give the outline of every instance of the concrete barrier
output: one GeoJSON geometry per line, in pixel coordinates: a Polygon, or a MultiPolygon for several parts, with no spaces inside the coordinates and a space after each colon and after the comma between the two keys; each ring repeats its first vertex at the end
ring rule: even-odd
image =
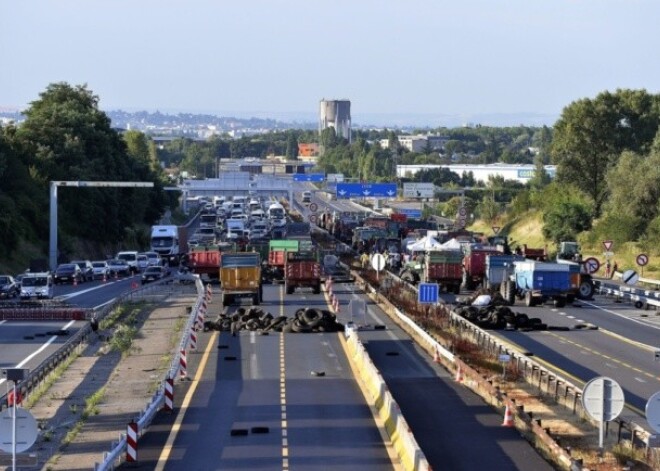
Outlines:
{"type": "Polygon", "coordinates": [[[385,382],[360,341],[355,330],[350,328],[346,330],[347,345],[349,353],[349,359],[357,371],[370,397],[373,401],[403,467],[407,470],[422,471],[431,469],[424,454],[413,435],[398,405],[389,391],[385,382]]]}

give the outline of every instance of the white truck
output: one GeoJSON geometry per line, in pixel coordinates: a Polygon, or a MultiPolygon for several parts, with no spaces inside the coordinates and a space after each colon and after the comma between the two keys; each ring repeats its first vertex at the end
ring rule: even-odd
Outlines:
{"type": "Polygon", "coordinates": [[[178,263],[180,257],[187,252],[187,242],[185,234],[186,228],[182,226],[170,225],[157,225],[152,226],[151,237],[151,250],[158,253],[163,260],[167,260],[170,266],[173,262],[178,263]]]}

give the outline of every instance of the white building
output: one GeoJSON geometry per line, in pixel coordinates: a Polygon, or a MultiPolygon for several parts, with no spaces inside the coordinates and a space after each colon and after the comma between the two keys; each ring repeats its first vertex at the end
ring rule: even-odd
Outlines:
{"type": "MultiPolygon", "coordinates": [[[[416,174],[418,171],[437,168],[447,168],[451,171],[460,175],[470,172],[474,175],[475,181],[487,183],[490,176],[500,176],[507,180],[515,180],[525,184],[534,176],[535,170],[535,166],[522,164],[517,165],[507,164],[472,165],[468,164],[436,165],[427,164],[429,165],[397,165],[397,177],[401,178],[410,177],[416,174]]],[[[552,165],[545,165],[545,170],[552,179],[556,174],[556,166],[552,165]]]]}

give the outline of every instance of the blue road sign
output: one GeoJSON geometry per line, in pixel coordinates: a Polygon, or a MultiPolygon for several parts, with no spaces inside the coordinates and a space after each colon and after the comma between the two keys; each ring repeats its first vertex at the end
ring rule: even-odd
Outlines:
{"type": "Polygon", "coordinates": [[[323,182],[325,179],[325,174],[321,173],[315,173],[305,174],[297,173],[293,175],[293,180],[299,182],[323,182]]]}
{"type": "Polygon", "coordinates": [[[396,183],[337,183],[336,190],[336,196],[338,199],[343,198],[370,197],[383,198],[392,198],[397,196],[397,187],[396,183]]]}
{"type": "Polygon", "coordinates": [[[439,284],[435,283],[420,283],[418,287],[418,302],[422,304],[434,304],[438,303],[439,297],[439,284]]]}
{"type": "Polygon", "coordinates": [[[404,208],[397,208],[396,212],[403,214],[405,214],[408,218],[419,219],[422,217],[422,212],[420,209],[404,208]]]}

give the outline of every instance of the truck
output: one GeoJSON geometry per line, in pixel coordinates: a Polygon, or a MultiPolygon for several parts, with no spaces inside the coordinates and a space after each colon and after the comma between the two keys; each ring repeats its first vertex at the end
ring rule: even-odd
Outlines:
{"type": "Polygon", "coordinates": [[[431,283],[435,282],[439,283],[441,288],[445,288],[448,293],[460,294],[460,288],[463,276],[463,253],[459,250],[430,250],[426,252],[423,278],[425,283],[431,283]]]}
{"type": "Polygon", "coordinates": [[[503,254],[496,247],[487,245],[477,244],[468,244],[466,247],[466,253],[463,260],[463,267],[462,284],[466,290],[472,290],[483,284],[484,279],[486,272],[486,260],[488,256],[503,254]]]}
{"type": "Polygon", "coordinates": [[[151,251],[158,253],[163,260],[167,261],[169,265],[178,264],[181,256],[187,252],[187,229],[185,226],[165,225],[153,225],[151,231],[151,251]]]}
{"type": "Polygon", "coordinates": [[[292,294],[296,288],[305,287],[311,287],[314,294],[319,294],[321,290],[321,267],[318,261],[316,252],[307,250],[296,252],[287,252],[284,272],[285,293],[292,294]]]}
{"type": "Polygon", "coordinates": [[[259,305],[263,299],[263,286],[261,282],[261,260],[259,254],[255,252],[228,252],[221,255],[220,260],[220,265],[219,276],[222,288],[221,301],[221,305],[224,306],[231,304],[238,298],[247,297],[251,298],[253,305],[259,305]]]}
{"type": "Polygon", "coordinates": [[[202,279],[210,281],[217,281],[219,277],[220,260],[222,251],[231,249],[234,246],[231,244],[217,245],[201,246],[192,247],[187,255],[186,264],[191,273],[199,275],[202,279]]]}
{"type": "Polygon", "coordinates": [[[573,265],[559,263],[526,260],[514,263],[512,275],[501,285],[500,292],[509,305],[515,304],[515,298],[524,299],[525,305],[529,307],[541,304],[552,299],[555,307],[560,308],[574,301],[579,285],[579,270],[573,265]]]}
{"type": "Polygon", "coordinates": [[[298,252],[300,247],[300,241],[296,240],[287,240],[272,240],[269,242],[268,261],[266,269],[265,278],[271,281],[283,281],[284,279],[285,271],[284,270],[288,252],[298,252]]]}
{"type": "Polygon", "coordinates": [[[580,299],[591,299],[595,291],[594,283],[591,275],[588,271],[582,258],[580,246],[576,241],[562,241],[559,248],[556,259],[557,263],[560,263],[578,266],[580,275],[579,280],[579,286],[577,296],[580,299]]]}

